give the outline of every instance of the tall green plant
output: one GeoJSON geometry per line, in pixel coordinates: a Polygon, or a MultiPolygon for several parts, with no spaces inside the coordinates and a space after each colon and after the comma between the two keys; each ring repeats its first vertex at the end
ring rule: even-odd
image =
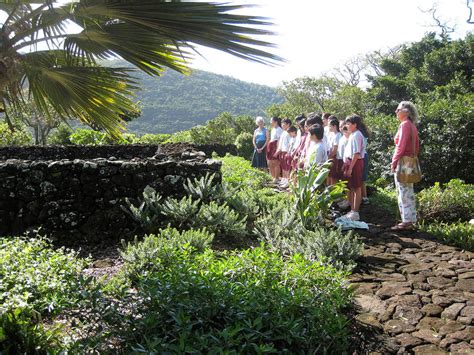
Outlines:
{"type": "Polygon", "coordinates": [[[292,191],[295,197],[295,209],[303,225],[307,228],[311,229],[311,227],[321,223],[326,216],[332,203],[344,195],[344,186],[342,182],[336,184],[328,187],[325,183],[329,174],[331,163],[328,162],[320,166],[314,164],[307,169],[298,171],[297,180],[296,184],[292,185],[292,191]]]}

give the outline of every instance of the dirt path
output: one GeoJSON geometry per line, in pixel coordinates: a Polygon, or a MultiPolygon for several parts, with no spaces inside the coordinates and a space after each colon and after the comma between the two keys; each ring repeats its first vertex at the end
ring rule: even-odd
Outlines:
{"type": "Polygon", "coordinates": [[[370,206],[361,212],[361,219],[369,223],[370,231],[359,232],[366,247],[351,280],[356,289],[355,296],[357,324],[353,341],[357,353],[408,353],[433,355],[438,354],[474,354],[474,253],[463,251],[457,248],[442,244],[426,233],[418,232],[392,232],[390,228],[394,223],[393,219],[375,206],[370,206]]]}

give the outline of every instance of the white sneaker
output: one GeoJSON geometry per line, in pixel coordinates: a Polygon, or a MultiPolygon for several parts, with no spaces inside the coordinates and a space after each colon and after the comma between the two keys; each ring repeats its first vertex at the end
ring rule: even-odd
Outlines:
{"type": "Polygon", "coordinates": [[[344,209],[348,208],[350,205],[348,201],[346,200],[344,200],[340,202],[337,205],[339,208],[344,209]]]}
{"type": "Polygon", "coordinates": [[[360,216],[358,212],[354,211],[350,211],[350,212],[343,216],[349,219],[353,221],[358,221],[360,220],[360,216]]]}

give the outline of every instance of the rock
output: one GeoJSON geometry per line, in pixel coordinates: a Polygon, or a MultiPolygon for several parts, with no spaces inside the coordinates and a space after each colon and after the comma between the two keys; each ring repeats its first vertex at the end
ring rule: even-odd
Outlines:
{"type": "Polygon", "coordinates": [[[412,349],[415,355],[444,355],[448,354],[447,352],[433,344],[428,344],[430,345],[421,345],[416,347],[412,349]]]}
{"type": "Polygon", "coordinates": [[[376,330],[383,331],[383,327],[381,323],[377,320],[373,314],[367,313],[363,313],[356,316],[356,320],[360,323],[373,329],[378,329],[376,330]]]}
{"type": "Polygon", "coordinates": [[[420,309],[415,307],[404,305],[398,305],[393,316],[394,319],[400,319],[408,321],[411,325],[416,325],[421,318],[423,318],[423,314],[420,310],[420,309]]]}
{"type": "Polygon", "coordinates": [[[470,279],[460,279],[456,284],[456,288],[460,289],[461,290],[470,292],[474,292],[474,279],[472,278],[468,278],[470,279]]]}
{"type": "Polygon", "coordinates": [[[441,340],[439,344],[439,347],[443,348],[447,348],[448,347],[452,344],[458,342],[456,339],[449,338],[445,338],[441,340]]]}
{"type": "Polygon", "coordinates": [[[438,305],[430,303],[428,304],[426,304],[421,310],[421,312],[425,314],[427,316],[437,316],[441,314],[443,310],[443,308],[438,305]]]}
{"type": "Polygon", "coordinates": [[[421,319],[416,328],[419,329],[431,329],[437,332],[439,331],[441,327],[445,325],[445,321],[441,320],[440,318],[430,317],[426,317],[422,319],[421,319]]]}
{"type": "Polygon", "coordinates": [[[362,312],[379,314],[383,314],[385,312],[386,308],[386,304],[378,298],[373,296],[365,295],[360,295],[355,297],[355,304],[361,308],[362,312]]]}
{"type": "Polygon", "coordinates": [[[403,320],[390,320],[384,324],[384,330],[388,333],[392,335],[396,335],[402,333],[407,333],[411,332],[415,330],[415,327],[407,322],[403,320]]]}
{"type": "Polygon", "coordinates": [[[406,333],[403,333],[396,336],[397,341],[400,343],[400,346],[408,349],[421,344],[424,342],[419,338],[415,337],[410,334],[406,333]]]}
{"type": "Polygon", "coordinates": [[[453,286],[455,283],[455,281],[448,278],[437,276],[439,277],[428,277],[427,281],[431,287],[439,289],[445,289],[445,288],[453,286]]]}
{"type": "Polygon", "coordinates": [[[464,324],[459,323],[455,321],[449,321],[439,329],[438,333],[442,336],[462,330],[466,327],[464,324]]]}
{"type": "Polygon", "coordinates": [[[474,271],[468,271],[470,272],[463,273],[458,275],[458,279],[469,279],[474,278],[474,271]]]}
{"type": "Polygon", "coordinates": [[[435,271],[434,274],[437,276],[446,277],[450,278],[456,276],[457,276],[457,274],[454,270],[441,268],[438,267],[435,271]]]}
{"type": "Polygon", "coordinates": [[[353,284],[355,289],[354,292],[357,295],[372,295],[374,294],[374,290],[377,288],[377,284],[373,283],[364,283],[363,282],[359,283],[353,284]]]}
{"type": "Polygon", "coordinates": [[[474,319],[471,317],[463,317],[461,316],[457,318],[457,321],[460,323],[468,325],[474,324],[474,319]]]}
{"type": "Polygon", "coordinates": [[[382,286],[375,294],[383,300],[398,295],[403,295],[411,293],[412,290],[411,287],[400,287],[402,286],[395,284],[397,283],[393,283],[382,286]]]}
{"type": "Polygon", "coordinates": [[[474,352],[474,347],[473,347],[469,344],[466,342],[460,342],[462,343],[452,344],[450,347],[451,354],[473,354],[474,352]]]}
{"type": "Polygon", "coordinates": [[[429,329],[421,329],[411,334],[414,336],[421,339],[425,342],[428,342],[436,345],[440,343],[442,336],[437,333],[429,329]]]}
{"type": "Polygon", "coordinates": [[[474,306],[466,306],[461,310],[460,315],[463,317],[467,317],[474,318],[474,306]]]}
{"type": "Polygon", "coordinates": [[[419,295],[399,295],[392,297],[386,301],[388,305],[389,304],[393,304],[394,303],[398,305],[401,304],[421,308],[422,306],[420,299],[421,299],[419,295]]]}
{"type": "Polygon", "coordinates": [[[394,312],[396,308],[397,304],[393,303],[387,306],[383,314],[379,317],[380,321],[385,322],[391,319],[394,312]]]}
{"type": "Polygon", "coordinates": [[[465,341],[469,341],[474,339],[474,327],[468,327],[464,329],[453,333],[447,334],[447,337],[450,338],[465,341]]]}
{"type": "Polygon", "coordinates": [[[405,274],[416,274],[421,272],[422,271],[430,270],[433,265],[432,264],[422,263],[415,263],[411,264],[400,267],[400,270],[405,274]]]}
{"type": "Polygon", "coordinates": [[[465,306],[465,304],[463,303],[454,303],[445,309],[441,314],[441,318],[444,319],[448,319],[452,320],[456,319],[456,318],[460,312],[465,306]]]}

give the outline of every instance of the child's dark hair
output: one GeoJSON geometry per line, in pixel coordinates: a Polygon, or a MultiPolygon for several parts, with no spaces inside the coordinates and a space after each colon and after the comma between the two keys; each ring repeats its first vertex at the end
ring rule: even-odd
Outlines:
{"type": "Polygon", "coordinates": [[[290,126],[288,130],[288,133],[294,132],[295,134],[298,130],[296,126],[290,126]]]}
{"type": "Polygon", "coordinates": [[[291,119],[287,118],[284,118],[281,122],[291,126],[292,124],[292,123],[291,119]]]}
{"type": "Polygon", "coordinates": [[[281,118],[277,117],[273,117],[272,120],[272,122],[276,122],[279,127],[281,127],[281,118]]]}
{"type": "Polygon", "coordinates": [[[329,113],[323,113],[322,115],[322,119],[330,119],[331,116],[333,116],[329,113]]]}
{"type": "Polygon", "coordinates": [[[316,124],[323,125],[323,123],[321,117],[316,115],[309,115],[309,117],[306,121],[306,125],[310,127],[316,124]]]}
{"type": "Polygon", "coordinates": [[[368,138],[369,136],[369,132],[361,117],[355,114],[352,115],[346,118],[345,122],[349,122],[356,125],[358,130],[362,133],[364,137],[368,138]]]}
{"type": "Polygon", "coordinates": [[[329,125],[331,126],[335,126],[338,133],[339,131],[340,133],[339,125],[339,121],[337,117],[335,116],[330,116],[329,119],[329,125]]]}
{"type": "Polygon", "coordinates": [[[311,127],[309,131],[311,136],[314,135],[316,136],[318,140],[322,140],[324,136],[324,129],[321,125],[317,124],[312,126],[311,127]]]}

